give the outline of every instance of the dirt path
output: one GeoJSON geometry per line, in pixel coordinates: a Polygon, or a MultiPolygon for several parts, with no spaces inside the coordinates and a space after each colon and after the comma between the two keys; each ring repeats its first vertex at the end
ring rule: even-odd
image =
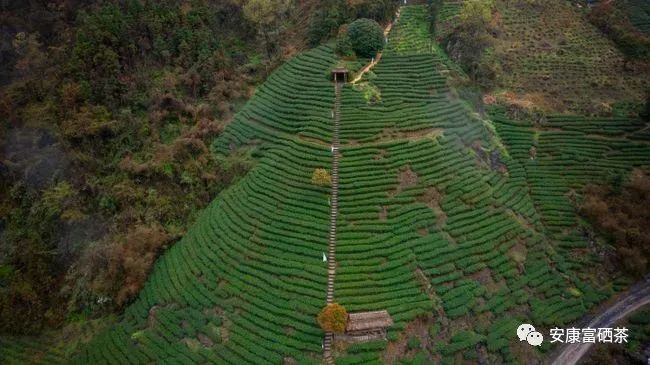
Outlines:
{"type": "MultiPolygon", "coordinates": [[[[373,61],[372,61],[361,69],[361,70],[357,75],[351,82],[351,84],[354,84],[361,80],[364,74],[371,70],[381,59],[383,51],[379,51],[373,61]]],[[[395,16],[395,20],[387,25],[384,31],[384,37],[387,37],[391,30],[393,26],[399,19],[400,13],[401,8],[398,8],[395,16]]]]}
{"type": "MultiPolygon", "coordinates": [[[[620,296],[616,302],[600,311],[596,316],[583,327],[598,328],[604,328],[613,327],[625,317],[644,306],[650,304],[650,275],[641,282],[635,285],[624,294],[620,296]]],[[[572,365],[577,363],[587,352],[593,344],[589,343],[565,344],[558,349],[555,356],[551,356],[551,363],[554,365],[572,365]]]]}

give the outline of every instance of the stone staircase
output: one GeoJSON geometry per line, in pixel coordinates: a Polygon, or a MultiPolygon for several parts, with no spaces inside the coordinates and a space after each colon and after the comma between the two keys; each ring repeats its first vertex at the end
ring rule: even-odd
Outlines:
{"type": "MultiPolygon", "coordinates": [[[[336,242],[336,227],[338,208],[338,172],[340,156],[339,150],[340,106],[341,102],[340,97],[343,82],[335,82],[335,102],[333,116],[333,130],[332,147],[333,159],[331,175],[331,193],[330,216],[330,227],[327,259],[328,263],[328,273],[326,303],[329,304],[333,303],[334,297],[334,284],[336,268],[336,260],[335,256],[336,242]]],[[[331,349],[334,335],[330,332],[326,332],[323,342],[323,352],[325,364],[330,365],[334,365],[331,349]]]]}

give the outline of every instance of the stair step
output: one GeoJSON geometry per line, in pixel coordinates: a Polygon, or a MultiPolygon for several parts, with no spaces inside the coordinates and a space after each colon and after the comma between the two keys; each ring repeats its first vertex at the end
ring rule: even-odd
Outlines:
{"type": "MultiPolygon", "coordinates": [[[[341,107],[341,92],[343,84],[339,82],[335,82],[335,91],[334,110],[332,111],[333,119],[333,128],[332,145],[333,149],[332,174],[332,180],[331,199],[330,204],[331,208],[330,215],[330,231],[328,249],[328,270],[326,300],[328,304],[333,302],[334,296],[334,285],[336,265],[335,257],[336,237],[336,224],[338,209],[338,172],[340,156],[340,140],[339,135],[340,129],[341,107]]],[[[328,332],[325,335],[323,343],[324,353],[323,352],[325,365],[335,365],[332,355],[331,349],[333,338],[332,334],[328,332]]]]}

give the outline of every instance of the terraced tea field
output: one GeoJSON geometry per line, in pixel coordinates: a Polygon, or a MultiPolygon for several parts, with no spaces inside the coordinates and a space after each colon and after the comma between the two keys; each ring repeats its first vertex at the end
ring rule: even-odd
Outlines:
{"type": "Polygon", "coordinates": [[[459,14],[463,4],[463,2],[458,0],[447,0],[442,2],[442,6],[438,14],[436,36],[440,37],[444,37],[450,33],[455,25],[459,14]]]}
{"type": "Polygon", "coordinates": [[[587,183],[600,182],[616,174],[624,174],[633,167],[648,167],[650,162],[650,130],[640,120],[618,117],[605,118],[553,115],[549,116],[546,122],[536,126],[509,121],[502,116],[502,111],[494,109],[492,114],[499,134],[513,157],[508,163],[511,169],[520,171],[528,183],[535,207],[541,214],[543,223],[548,229],[549,234],[558,239],[558,251],[570,267],[580,270],[580,265],[592,265],[597,263],[593,257],[583,255],[588,243],[577,237],[575,232],[567,233],[577,222],[575,212],[575,196],[572,192],[578,191],[587,183]],[[531,146],[535,152],[531,154],[531,146]]]}
{"type": "MultiPolygon", "coordinates": [[[[576,275],[583,267],[562,258],[557,251],[559,242],[553,234],[554,211],[536,208],[536,198],[542,186],[530,186],[524,167],[508,162],[503,169],[499,161],[510,161],[487,122],[479,120],[445,83],[443,62],[437,53],[427,53],[409,37],[399,38],[399,30],[421,21],[422,8],[407,7],[381,61],[373,70],[377,77],[371,81],[381,90],[382,102],[371,106],[352,88],[344,90],[341,140],[349,144],[342,148],[340,198],[340,218],[337,251],[338,263],[336,290],[338,301],[353,311],[387,309],[396,321],[388,336],[394,343],[351,346],[340,354],[338,364],[357,364],[389,362],[402,352],[407,337],[418,337],[425,350],[422,354],[406,353],[410,356],[452,362],[460,356],[468,360],[476,360],[475,344],[484,343],[488,352],[514,363],[513,350],[518,347],[507,339],[521,320],[528,319],[540,326],[569,322],[578,318],[589,308],[604,297],[603,293],[576,275]],[[415,329],[428,326],[423,335],[415,329]]],[[[579,237],[562,238],[577,245],[586,243],[579,237]]],[[[576,223],[573,213],[565,227],[576,223]]]]}
{"type": "MultiPolygon", "coordinates": [[[[541,357],[550,349],[547,343],[538,352],[516,340],[515,329],[523,321],[534,323],[538,330],[573,322],[613,292],[595,284],[587,274],[598,261],[576,228],[576,215],[570,192],[614,172],[627,172],[633,167],[650,168],[650,134],[637,119],[550,116],[543,125],[509,121],[497,106],[489,111],[492,119],[483,119],[447,85],[447,61],[427,34],[425,6],[404,6],[380,62],[361,81],[378,88],[382,100],[369,103],[355,86],[345,85],[341,91],[339,192],[336,249],[335,299],[351,312],[387,309],[394,321],[386,341],[334,345],[335,364],[420,363],[489,360],[495,363],[515,363],[541,357]]],[[[330,168],[334,87],[326,75],[337,60],[328,44],[302,54],[275,71],[213,145],[214,153],[225,154],[238,149],[252,149],[258,163],[247,175],[212,202],[189,233],[160,258],[144,289],[118,322],[72,357],[71,363],[198,363],[243,364],[322,363],[322,333],[315,318],[326,299],[327,265],[322,259],[329,239],[329,189],[309,182],[314,168],[330,168]]],[[[22,356],[26,342],[0,342],[0,363],[56,363],[65,360],[61,354],[53,352],[39,358],[22,356]]]]}
{"type": "MultiPolygon", "coordinates": [[[[605,35],[588,22],[584,13],[571,2],[558,1],[533,2],[522,0],[509,1],[496,0],[495,5],[499,30],[495,42],[495,54],[501,65],[501,70],[497,75],[497,87],[514,93],[524,100],[532,101],[542,109],[564,112],[592,113],[607,111],[614,103],[623,101],[642,100],[649,85],[650,76],[646,70],[631,71],[624,68],[624,56],[605,35]]],[[[460,8],[456,0],[449,0],[444,2],[439,21],[438,37],[443,37],[450,33],[457,21],[460,8]]],[[[640,6],[631,0],[627,6],[634,10],[635,16],[641,17],[637,11],[640,6]]]]}
{"type": "Polygon", "coordinates": [[[518,6],[502,1],[497,1],[497,6],[502,15],[505,40],[499,47],[504,69],[502,84],[516,92],[536,92],[563,104],[566,110],[578,110],[586,108],[588,103],[611,103],[616,100],[641,100],[645,89],[648,85],[648,77],[623,70],[624,57],[604,35],[585,20],[584,15],[568,2],[547,2],[539,9],[532,9],[532,6],[518,6]]]}

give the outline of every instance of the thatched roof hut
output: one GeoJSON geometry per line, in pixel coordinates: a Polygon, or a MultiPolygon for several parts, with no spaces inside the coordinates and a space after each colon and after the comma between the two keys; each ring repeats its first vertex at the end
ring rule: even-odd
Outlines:
{"type": "Polygon", "coordinates": [[[385,333],[385,330],[393,324],[393,321],[389,314],[385,309],[380,311],[376,311],[355,313],[349,313],[345,333],[350,335],[365,334],[379,331],[385,333]]]}

